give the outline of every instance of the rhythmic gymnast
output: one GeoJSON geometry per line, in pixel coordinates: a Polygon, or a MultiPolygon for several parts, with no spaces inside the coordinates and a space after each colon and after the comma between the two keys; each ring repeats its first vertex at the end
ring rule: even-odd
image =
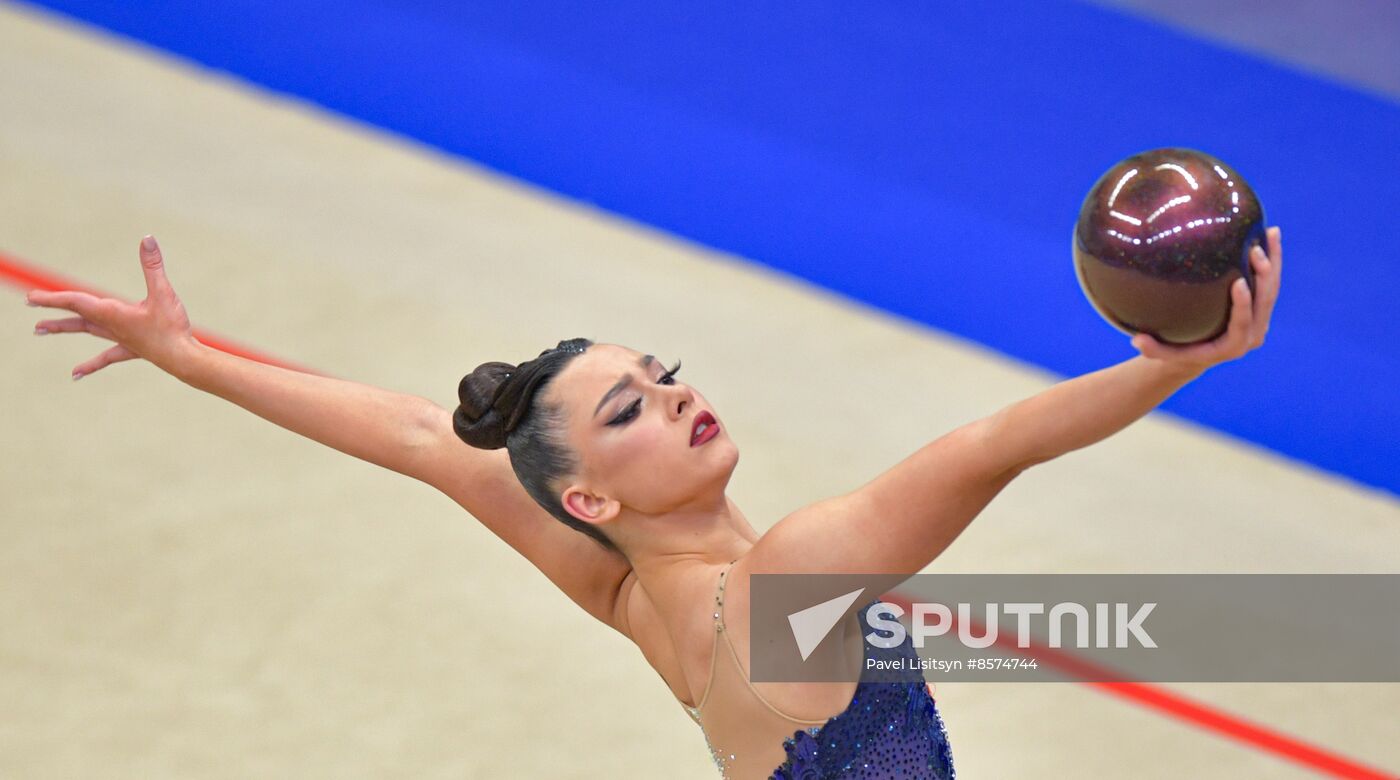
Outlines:
{"type": "Polygon", "coordinates": [[[74,369],[75,380],[119,361],[143,358],[192,387],[218,396],[278,425],[350,455],[417,479],[444,492],[525,557],[585,611],[633,641],[703,733],[722,775],[728,778],[953,778],[947,735],[929,689],[920,682],[753,683],[744,667],[749,651],[749,575],[759,573],[917,573],[937,557],[1005,486],[1028,468],[1099,441],[1126,427],[1214,365],[1240,357],[1263,343],[1279,288],[1282,259],[1280,232],[1268,229],[1268,254],[1258,247],[1250,254],[1258,291],[1252,296],[1243,279],[1234,284],[1228,329],[1213,342],[1185,347],[1167,346],[1142,333],[1131,339],[1139,354],[1121,363],[1069,380],[940,436],[854,491],[798,508],[760,536],[726,493],[739,454],[718,413],[698,390],[676,379],[680,368],[623,346],[570,338],[522,363],[485,362],[461,380],[454,412],[423,398],[255,362],[207,347],[193,337],[187,313],[168,280],[159,248],[149,235],[139,249],[148,297],[136,304],[75,291],[30,291],[29,304],[64,309],[78,316],[37,322],[36,332],[89,333],[116,343],[74,369]]]}

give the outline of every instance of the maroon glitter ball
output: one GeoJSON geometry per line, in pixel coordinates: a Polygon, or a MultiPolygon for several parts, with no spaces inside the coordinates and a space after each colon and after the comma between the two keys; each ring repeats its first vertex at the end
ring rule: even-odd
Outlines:
{"type": "Polygon", "coordinates": [[[1182,344],[1211,340],[1225,331],[1231,305],[1230,286],[1243,275],[1253,292],[1254,282],[1248,255],[1253,245],[1264,242],[1264,211],[1250,186],[1232,168],[1211,155],[1187,148],[1162,148],[1131,155],[1108,170],[1095,184],[1083,202],[1074,231],[1073,252],[1077,277],[1085,294],[1104,319],[1127,333],[1145,332],[1167,343],[1182,344]]]}

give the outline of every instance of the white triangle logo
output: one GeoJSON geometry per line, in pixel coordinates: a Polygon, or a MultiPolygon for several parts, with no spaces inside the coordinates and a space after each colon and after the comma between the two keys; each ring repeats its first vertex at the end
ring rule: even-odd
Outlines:
{"type": "Polygon", "coordinates": [[[865,590],[862,588],[857,590],[789,615],[788,619],[800,652],[804,662],[827,635],[854,601],[865,590]]]}

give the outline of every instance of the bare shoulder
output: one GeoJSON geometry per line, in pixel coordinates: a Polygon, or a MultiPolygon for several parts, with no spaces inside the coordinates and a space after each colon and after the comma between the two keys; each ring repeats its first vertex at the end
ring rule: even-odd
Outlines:
{"type": "Polygon", "coordinates": [[[858,534],[869,533],[872,529],[856,522],[856,518],[871,517],[878,509],[869,494],[857,491],[812,503],[786,515],[763,534],[741,563],[746,572],[752,574],[771,574],[839,572],[859,563],[860,556],[852,556],[852,546],[872,542],[858,538],[858,534]]]}

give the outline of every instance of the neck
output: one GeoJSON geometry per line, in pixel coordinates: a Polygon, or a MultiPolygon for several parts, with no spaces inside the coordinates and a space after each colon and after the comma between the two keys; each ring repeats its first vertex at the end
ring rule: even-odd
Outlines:
{"type": "Polygon", "coordinates": [[[704,599],[713,587],[708,574],[747,553],[758,537],[736,505],[723,493],[707,504],[670,511],[660,517],[637,518],[631,527],[645,530],[627,541],[625,550],[639,581],[674,637],[677,629],[691,619],[698,591],[704,589],[704,599]]]}

